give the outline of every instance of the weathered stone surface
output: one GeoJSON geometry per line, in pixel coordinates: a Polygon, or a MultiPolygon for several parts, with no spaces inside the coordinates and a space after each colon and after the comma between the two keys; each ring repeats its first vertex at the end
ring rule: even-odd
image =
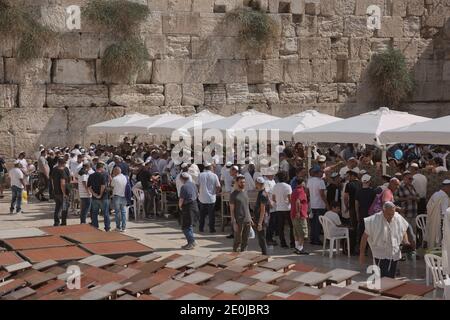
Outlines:
{"type": "Polygon", "coordinates": [[[253,105],[262,104],[266,104],[270,105],[279,103],[279,97],[277,89],[275,84],[258,84],[254,85],[249,85],[248,89],[249,91],[248,97],[249,103],[253,105]]]}
{"type": "Polygon", "coordinates": [[[160,84],[173,83],[182,83],[183,81],[185,69],[185,60],[156,60],[153,66],[152,83],[160,84]]]}
{"type": "Polygon", "coordinates": [[[313,103],[317,102],[318,92],[311,89],[310,85],[306,84],[297,84],[291,83],[293,84],[281,84],[279,92],[280,102],[285,104],[306,103],[313,103]]]}
{"type": "Polygon", "coordinates": [[[296,30],[297,36],[302,37],[310,37],[318,35],[318,17],[316,16],[303,15],[301,20],[300,22],[296,24],[296,30]]]}
{"type": "Polygon", "coordinates": [[[422,16],[424,13],[425,8],[424,5],[424,1],[422,0],[407,0],[407,15],[412,16],[422,16]]]}
{"type": "Polygon", "coordinates": [[[214,10],[214,0],[192,0],[192,10],[193,12],[212,13],[214,10]]]}
{"type": "Polygon", "coordinates": [[[168,2],[168,11],[179,11],[190,12],[192,8],[192,0],[167,0],[168,2]]]}
{"type": "Polygon", "coordinates": [[[350,38],[349,45],[349,49],[350,57],[353,58],[358,58],[366,60],[370,58],[370,55],[371,45],[369,40],[365,38],[350,38]]]}
{"type": "Polygon", "coordinates": [[[331,42],[329,38],[299,38],[299,44],[298,42],[299,50],[299,58],[326,58],[330,57],[331,42]]]}
{"type": "Polygon", "coordinates": [[[182,85],[182,105],[193,106],[198,106],[203,105],[205,100],[204,93],[204,89],[203,84],[195,83],[186,83],[182,85]]]}
{"type": "Polygon", "coordinates": [[[227,100],[227,104],[231,105],[234,104],[248,104],[248,97],[249,93],[247,84],[239,83],[237,84],[227,84],[226,86],[227,100]]]}
{"type": "Polygon", "coordinates": [[[211,106],[215,107],[224,106],[226,103],[226,92],[225,85],[221,84],[214,84],[210,85],[205,85],[204,90],[205,107],[206,106],[211,106]]]}
{"type": "Polygon", "coordinates": [[[38,85],[19,85],[19,108],[41,108],[45,106],[46,102],[46,86],[42,84],[42,85],[36,84],[38,85]]]}
{"type": "Polygon", "coordinates": [[[60,35],[60,39],[58,42],[58,58],[67,59],[79,59],[81,56],[81,37],[80,33],[64,33],[60,35]]]}
{"type": "Polygon", "coordinates": [[[160,108],[165,111],[163,112],[170,112],[176,114],[182,115],[183,116],[188,117],[196,113],[196,111],[195,107],[191,106],[164,106],[160,108]]]}
{"type": "Polygon", "coordinates": [[[9,109],[17,107],[17,103],[18,86],[16,85],[0,84],[0,108],[5,108],[9,109]]]}
{"type": "Polygon", "coordinates": [[[319,15],[320,13],[321,6],[320,5],[320,0],[306,0],[305,3],[305,13],[309,15],[319,15]]]}
{"type": "Polygon", "coordinates": [[[347,102],[356,102],[356,97],[357,85],[354,83],[340,83],[337,85],[338,95],[338,102],[342,103],[347,102]]]}
{"type": "Polygon", "coordinates": [[[319,34],[323,37],[342,37],[342,36],[344,32],[344,19],[343,17],[335,16],[329,16],[325,17],[319,17],[319,34]]]}
{"type": "Polygon", "coordinates": [[[80,60],[64,59],[56,60],[53,78],[53,82],[59,84],[96,84],[95,71],[95,60],[80,60]]]}
{"type": "Polygon", "coordinates": [[[330,17],[335,15],[335,0],[321,0],[320,3],[320,14],[323,16],[330,17]]]}
{"type": "Polygon", "coordinates": [[[407,13],[407,0],[394,0],[396,1],[392,1],[392,14],[393,16],[397,16],[406,17],[407,13]]]}
{"type": "Polygon", "coordinates": [[[149,54],[150,59],[161,59],[165,57],[166,53],[166,38],[164,35],[154,34],[148,34],[144,36],[144,43],[146,47],[149,54]]]}
{"type": "Polygon", "coordinates": [[[378,36],[381,37],[389,37],[398,38],[403,36],[403,24],[404,26],[403,19],[400,17],[383,17],[381,28],[378,32],[378,36]]]}
{"type": "Polygon", "coordinates": [[[182,86],[178,84],[166,84],[165,87],[165,93],[164,91],[165,97],[165,105],[170,106],[177,106],[181,105],[182,99],[182,86]]]}
{"type": "Polygon", "coordinates": [[[13,58],[5,58],[5,82],[19,84],[41,84],[50,83],[50,77],[51,63],[50,59],[34,59],[29,61],[25,63],[19,63],[17,59],[13,58]]]}
{"type": "Polygon", "coordinates": [[[380,7],[382,14],[383,17],[384,13],[384,0],[356,0],[356,2],[355,15],[360,16],[366,16],[368,7],[371,5],[376,5],[380,7]]]}
{"type": "Polygon", "coordinates": [[[103,106],[108,105],[108,87],[101,85],[72,85],[50,84],[47,87],[47,106],[51,108],[64,107],[80,107],[103,106]]]}
{"type": "Polygon", "coordinates": [[[367,18],[365,17],[347,16],[349,17],[345,17],[344,22],[344,36],[353,37],[370,37],[373,33],[372,31],[368,30],[367,25],[367,18]]]}
{"type": "Polygon", "coordinates": [[[161,12],[151,12],[147,18],[140,26],[140,32],[142,33],[155,34],[162,34],[162,16],[161,12]]]}
{"type": "Polygon", "coordinates": [[[245,60],[222,60],[219,62],[221,66],[221,72],[219,75],[221,82],[226,83],[247,83],[247,65],[245,60]]]}
{"type": "Polygon", "coordinates": [[[316,90],[318,91],[318,103],[331,102],[337,102],[338,98],[338,92],[337,85],[335,82],[334,84],[318,85],[316,90]]]}
{"type": "Polygon", "coordinates": [[[81,50],[80,54],[80,58],[85,59],[97,59],[100,55],[100,47],[101,49],[100,40],[100,36],[99,34],[89,33],[82,33],[81,35],[80,42],[81,50]]]}
{"type": "Polygon", "coordinates": [[[141,84],[149,84],[151,83],[152,75],[153,65],[152,61],[147,61],[144,67],[138,74],[136,83],[141,84]]]}
{"type": "Polygon", "coordinates": [[[183,58],[189,58],[191,55],[191,37],[189,36],[167,36],[167,49],[166,53],[168,58],[180,59],[183,58]]]}
{"type": "Polygon", "coordinates": [[[148,5],[150,10],[153,11],[167,11],[168,9],[168,1],[166,0],[148,0],[148,5]]]}
{"type": "Polygon", "coordinates": [[[310,61],[306,59],[288,59],[284,61],[284,83],[299,83],[310,82],[312,79],[312,70],[310,61]]]}
{"type": "Polygon", "coordinates": [[[351,15],[355,14],[356,0],[335,0],[335,9],[336,15],[340,15],[342,16],[347,15],[351,15]]]}
{"type": "Polygon", "coordinates": [[[199,23],[200,19],[200,13],[178,13],[176,14],[163,15],[163,33],[168,34],[181,34],[198,35],[200,31],[200,27],[199,23]]]}
{"type": "Polygon", "coordinates": [[[416,38],[420,37],[421,25],[421,18],[412,16],[410,17],[405,18],[404,23],[404,36],[410,38],[416,38]]]}
{"type": "Polygon", "coordinates": [[[294,14],[300,15],[305,13],[305,0],[292,0],[291,2],[290,0],[290,5],[291,13],[294,14]]]}
{"type": "Polygon", "coordinates": [[[110,100],[111,104],[121,106],[156,106],[160,106],[164,105],[165,100],[164,93],[164,86],[160,85],[146,84],[138,84],[134,85],[110,85],[110,100]]]}
{"type": "Polygon", "coordinates": [[[398,49],[404,54],[407,59],[414,59],[417,57],[418,53],[418,46],[417,48],[418,42],[413,39],[394,39],[393,44],[394,48],[398,49]]]}
{"type": "Polygon", "coordinates": [[[319,59],[313,59],[312,62],[312,81],[315,82],[331,82],[333,81],[332,74],[332,62],[331,60],[319,59]]]}
{"type": "Polygon", "coordinates": [[[4,77],[4,62],[3,57],[0,57],[0,83],[3,83],[5,78],[4,77]]]}

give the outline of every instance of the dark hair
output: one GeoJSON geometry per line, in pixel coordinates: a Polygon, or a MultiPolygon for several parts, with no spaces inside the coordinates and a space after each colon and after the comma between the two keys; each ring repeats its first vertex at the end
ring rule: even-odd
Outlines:
{"type": "Polygon", "coordinates": [[[240,176],[236,177],[236,182],[239,182],[241,180],[245,180],[245,177],[243,176],[240,176]]]}
{"type": "Polygon", "coordinates": [[[100,169],[105,167],[105,164],[102,162],[98,162],[96,165],[96,169],[100,169]]]}
{"type": "Polygon", "coordinates": [[[306,169],[303,167],[298,167],[296,170],[296,174],[298,174],[304,170],[306,169]]]}
{"type": "Polygon", "coordinates": [[[61,165],[66,163],[66,160],[64,158],[60,157],[61,158],[58,158],[57,162],[60,166],[61,165]]]}
{"type": "Polygon", "coordinates": [[[304,180],[304,179],[300,177],[299,179],[297,176],[296,180],[297,178],[297,187],[299,187],[303,184],[304,180]]]}
{"type": "Polygon", "coordinates": [[[332,203],[331,201],[331,208],[341,208],[341,203],[337,201],[333,201],[332,203]]]}
{"type": "Polygon", "coordinates": [[[278,175],[276,175],[280,183],[287,182],[288,177],[287,176],[286,172],[282,171],[281,171],[276,174],[278,175]]]}
{"type": "Polygon", "coordinates": [[[349,173],[349,175],[354,177],[358,177],[358,175],[355,171],[351,171],[351,170],[347,172],[348,175],[349,173]]]}

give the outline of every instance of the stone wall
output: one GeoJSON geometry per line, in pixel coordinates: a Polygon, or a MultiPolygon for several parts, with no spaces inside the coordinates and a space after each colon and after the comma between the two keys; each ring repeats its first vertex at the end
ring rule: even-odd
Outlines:
{"type": "Polygon", "coordinates": [[[51,26],[61,33],[61,42],[47,49],[44,57],[25,64],[19,64],[15,56],[16,40],[0,34],[0,150],[0,154],[12,155],[23,149],[33,151],[40,142],[49,145],[82,142],[88,142],[94,138],[83,134],[87,125],[133,112],[139,112],[151,115],[169,111],[189,115],[204,109],[226,115],[245,110],[250,104],[258,110],[280,116],[284,116],[312,108],[337,116],[347,117],[376,108],[365,71],[372,55],[391,45],[403,51],[414,74],[417,85],[411,100],[401,108],[416,113],[434,117],[448,114],[450,98],[450,21],[450,1],[432,0],[266,0],[260,1],[280,27],[279,41],[273,47],[257,52],[248,52],[239,41],[237,25],[224,22],[225,13],[249,2],[244,0],[132,0],[149,6],[152,13],[140,29],[140,35],[149,51],[151,59],[144,70],[138,75],[136,85],[112,83],[102,77],[100,67],[104,51],[114,40],[112,35],[103,33],[81,16],[81,30],[69,31],[66,26],[66,7],[73,5],[84,6],[88,0],[11,0],[13,4],[29,6],[42,22],[51,26]],[[367,30],[367,6],[377,4],[382,10],[381,29],[376,31],[367,30]]]}

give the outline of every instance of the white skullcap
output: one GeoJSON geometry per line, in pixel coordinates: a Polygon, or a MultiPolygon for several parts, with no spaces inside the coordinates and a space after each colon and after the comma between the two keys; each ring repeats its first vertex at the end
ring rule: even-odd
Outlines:
{"type": "Polygon", "coordinates": [[[260,184],[264,184],[265,183],[265,179],[262,177],[258,177],[256,180],[256,182],[260,184]]]}

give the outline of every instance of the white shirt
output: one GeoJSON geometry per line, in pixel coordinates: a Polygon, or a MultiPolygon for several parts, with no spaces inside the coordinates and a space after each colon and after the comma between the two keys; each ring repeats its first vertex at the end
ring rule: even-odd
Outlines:
{"type": "Polygon", "coordinates": [[[436,167],[435,170],[436,173],[445,172],[447,172],[448,171],[446,167],[442,166],[438,166],[440,167],[436,167]]]}
{"type": "Polygon", "coordinates": [[[71,159],[69,165],[69,169],[72,176],[76,177],[78,176],[78,172],[80,171],[82,167],[82,163],[77,163],[79,162],[75,159],[71,159]]]}
{"type": "Polygon", "coordinates": [[[256,190],[256,187],[254,179],[248,171],[244,174],[245,180],[245,191],[252,191],[256,190]]]}
{"type": "Polygon", "coordinates": [[[413,181],[412,183],[420,198],[426,198],[427,194],[427,178],[422,174],[418,173],[413,176],[413,181]]]}
{"type": "Polygon", "coordinates": [[[232,192],[233,182],[234,179],[232,175],[231,177],[230,171],[229,169],[225,169],[227,170],[223,171],[222,179],[224,182],[224,191],[227,192],[232,192]]]}
{"type": "Polygon", "coordinates": [[[350,170],[358,174],[360,173],[360,169],[357,167],[356,167],[352,169],[351,169],[347,166],[346,166],[342,168],[341,169],[339,173],[342,179],[344,179],[348,171],[350,171],[350,170]]]}
{"type": "Polygon", "coordinates": [[[337,227],[343,224],[342,223],[338,214],[330,210],[331,211],[326,212],[324,216],[330,220],[332,220],[331,221],[333,225],[331,227],[329,231],[331,236],[344,236],[347,228],[343,227],[337,227]]]}
{"type": "Polygon", "coordinates": [[[408,223],[400,214],[396,213],[389,224],[382,212],[381,212],[364,219],[365,225],[365,232],[368,236],[368,241],[372,251],[373,257],[379,259],[387,259],[397,261],[401,259],[401,255],[400,244],[402,243],[404,235],[408,228],[408,223]]]}
{"type": "Polygon", "coordinates": [[[23,171],[24,170],[27,170],[28,166],[27,160],[24,158],[22,159],[18,159],[22,166],[23,171]]]}
{"type": "Polygon", "coordinates": [[[197,165],[195,164],[193,164],[189,167],[188,172],[191,175],[194,182],[194,183],[198,184],[199,174],[200,176],[200,171],[197,165]]]}
{"type": "Polygon", "coordinates": [[[88,188],[85,188],[82,182],[86,182],[86,185],[89,177],[89,176],[95,172],[94,170],[90,169],[89,172],[83,175],[78,175],[78,183],[79,197],[82,198],[90,198],[92,197],[89,193],[87,189],[88,188]]]}
{"type": "Polygon", "coordinates": [[[275,196],[276,206],[276,211],[290,211],[291,209],[291,204],[289,199],[288,196],[292,194],[292,189],[290,185],[286,183],[278,183],[274,186],[273,191],[273,195],[275,196]]]}
{"type": "Polygon", "coordinates": [[[119,174],[112,179],[111,185],[113,188],[113,195],[116,196],[125,197],[125,192],[127,183],[127,179],[123,174],[119,174]]]}
{"type": "Polygon", "coordinates": [[[198,180],[199,190],[199,201],[204,204],[211,204],[216,202],[216,188],[219,188],[221,186],[217,175],[211,171],[208,170],[200,173],[198,180]]]}
{"type": "Polygon", "coordinates": [[[289,172],[289,164],[287,160],[285,159],[280,162],[280,171],[283,171],[287,173],[289,172]]]}
{"type": "Polygon", "coordinates": [[[23,189],[24,187],[20,180],[24,178],[24,175],[21,169],[17,168],[13,168],[9,171],[9,175],[11,180],[11,185],[23,189]]]}
{"type": "Polygon", "coordinates": [[[433,203],[437,201],[442,198],[442,201],[440,202],[441,210],[440,208],[441,213],[443,216],[445,215],[447,210],[449,207],[449,198],[447,194],[442,190],[438,190],[440,191],[434,193],[430,198],[429,203],[433,203]]]}
{"type": "Polygon", "coordinates": [[[310,203],[311,209],[324,209],[326,208],[326,204],[321,197],[320,192],[322,190],[326,190],[326,188],[324,180],[320,178],[316,177],[312,177],[308,179],[307,186],[308,191],[309,189],[310,197],[310,203]]]}

